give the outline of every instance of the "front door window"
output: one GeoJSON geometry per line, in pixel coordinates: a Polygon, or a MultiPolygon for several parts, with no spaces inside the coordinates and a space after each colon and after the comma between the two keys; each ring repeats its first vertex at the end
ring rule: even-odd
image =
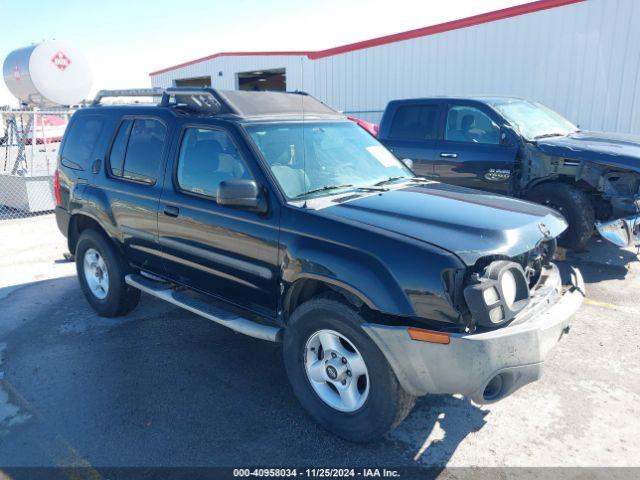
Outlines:
{"type": "Polygon", "coordinates": [[[486,114],[477,108],[468,106],[455,106],[450,108],[447,115],[445,131],[445,140],[458,142],[496,145],[500,143],[500,127],[486,114]]]}

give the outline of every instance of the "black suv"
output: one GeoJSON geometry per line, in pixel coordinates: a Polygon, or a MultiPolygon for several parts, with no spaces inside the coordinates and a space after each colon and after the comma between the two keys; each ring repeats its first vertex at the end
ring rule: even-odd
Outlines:
{"type": "Polygon", "coordinates": [[[61,147],[55,186],[57,222],[75,256],[80,284],[89,303],[102,316],[125,315],[137,305],[141,290],[249,336],[282,343],[286,374],[299,401],[320,424],[348,440],[373,440],[403,421],[418,395],[461,393],[480,403],[492,402],[539,378],[545,356],[569,327],[569,319],[583,301],[581,274],[573,270],[565,287],[552,260],[556,237],[567,227],[561,216],[546,207],[419,178],[363,129],[310,96],[299,94],[177,89],[101,92],[92,106],[78,111],[72,118],[61,147]],[[108,106],[101,98],[128,95],[160,96],[159,104],[108,106]]]}

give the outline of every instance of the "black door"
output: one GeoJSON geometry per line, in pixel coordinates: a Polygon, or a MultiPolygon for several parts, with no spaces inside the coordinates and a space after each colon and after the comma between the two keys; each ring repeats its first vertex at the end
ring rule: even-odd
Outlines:
{"type": "Polygon", "coordinates": [[[238,134],[216,124],[187,126],[183,128],[172,166],[165,172],[165,187],[160,200],[158,228],[165,265],[166,275],[180,283],[264,315],[275,316],[279,271],[277,262],[279,225],[277,205],[272,201],[269,213],[265,214],[218,205],[215,200],[220,181],[232,179],[254,179],[261,185],[266,184],[247,150],[239,148],[238,134]]]}
{"type": "Polygon", "coordinates": [[[106,157],[106,175],[100,186],[100,191],[107,196],[113,218],[123,238],[123,243],[128,260],[143,269],[153,272],[162,272],[163,266],[158,241],[158,204],[161,190],[167,145],[170,130],[173,126],[173,120],[168,116],[164,118],[152,116],[129,116],[121,119],[106,157]]]}
{"type": "Polygon", "coordinates": [[[489,110],[476,104],[457,102],[448,104],[446,111],[443,139],[438,145],[434,173],[436,179],[442,182],[501,193],[507,193],[509,189],[509,181],[514,169],[518,148],[503,132],[499,124],[499,118],[489,110]]]}
{"type": "Polygon", "coordinates": [[[417,175],[431,177],[434,173],[434,164],[438,141],[438,126],[440,114],[440,106],[438,101],[426,101],[405,103],[399,104],[393,115],[385,143],[386,147],[399,159],[411,159],[413,163],[413,170],[417,175]]]}

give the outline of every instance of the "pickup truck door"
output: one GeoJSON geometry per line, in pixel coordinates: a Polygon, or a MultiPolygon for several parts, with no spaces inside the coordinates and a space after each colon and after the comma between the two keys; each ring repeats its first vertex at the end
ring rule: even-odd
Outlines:
{"type": "Polygon", "coordinates": [[[447,105],[444,117],[443,138],[438,145],[434,171],[435,179],[447,183],[505,194],[509,192],[510,179],[514,169],[518,151],[518,147],[500,126],[501,119],[489,109],[476,103],[456,102],[447,105]]]}
{"type": "Polygon", "coordinates": [[[158,229],[165,265],[165,275],[179,283],[260,314],[275,317],[277,308],[279,213],[277,202],[270,201],[271,209],[266,215],[216,204],[217,188],[222,180],[252,178],[260,185],[266,184],[236,128],[213,122],[200,125],[184,123],[165,175],[163,192],[160,199],[158,229]]]}
{"type": "Polygon", "coordinates": [[[438,127],[442,109],[439,100],[412,100],[396,104],[392,104],[391,111],[385,112],[385,116],[390,114],[391,118],[386,131],[380,132],[380,139],[390,151],[400,160],[409,159],[413,160],[413,170],[417,175],[429,177],[433,177],[438,144],[438,127]]]}

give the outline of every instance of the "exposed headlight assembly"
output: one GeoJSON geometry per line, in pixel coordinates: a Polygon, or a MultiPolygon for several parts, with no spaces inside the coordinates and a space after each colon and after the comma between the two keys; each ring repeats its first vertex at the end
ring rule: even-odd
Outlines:
{"type": "Polygon", "coordinates": [[[529,285],[522,267],[518,263],[500,260],[493,262],[486,267],[481,275],[474,275],[472,284],[466,287],[464,291],[464,296],[472,316],[478,325],[493,328],[512,320],[517,314],[528,305],[530,297],[529,285]]]}

